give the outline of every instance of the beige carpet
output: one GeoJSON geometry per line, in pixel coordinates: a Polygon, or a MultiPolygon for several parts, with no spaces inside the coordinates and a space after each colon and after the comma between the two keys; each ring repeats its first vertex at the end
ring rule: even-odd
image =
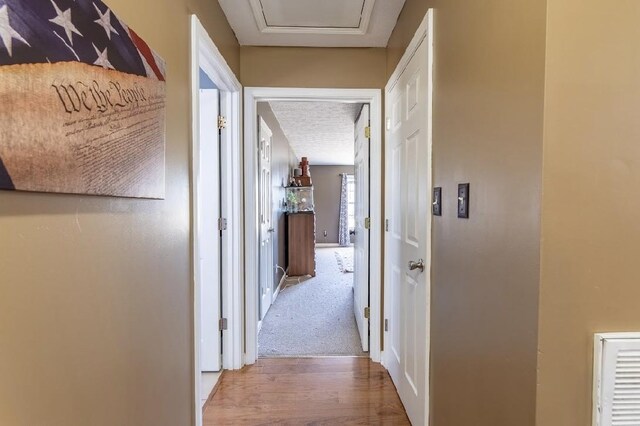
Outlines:
{"type": "Polygon", "coordinates": [[[282,290],[263,321],[259,337],[259,357],[295,356],[350,355],[362,356],[366,354],[362,351],[359,333],[357,328],[353,311],[353,274],[342,273],[338,267],[335,255],[335,248],[317,248],[316,253],[316,276],[311,278],[306,277],[292,285],[282,290]]]}
{"type": "Polygon", "coordinates": [[[341,272],[346,273],[354,273],[354,247],[342,247],[344,248],[335,249],[335,254],[338,266],[341,272]]]}

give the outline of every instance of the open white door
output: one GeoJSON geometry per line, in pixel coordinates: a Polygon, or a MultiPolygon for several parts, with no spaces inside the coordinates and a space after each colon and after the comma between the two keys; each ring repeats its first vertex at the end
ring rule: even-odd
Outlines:
{"type": "Polygon", "coordinates": [[[387,93],[386,184],[386,212],[390,227],[386,233],[385,260],[385,317],[388,321],[388,329],[385,338],[385,362],[409,417],[413,425],[426,425],[428,420],[428,388],[430,296],[430,245],[431,219],[430,198],[431,176],[431,69],[430,62],[431,37],[427,36],[422,42],[395,84],[387,93]]]}
{"type": "Polygon", "coordinates": [[[219,110],[219,91],[215,89],[201,89],[199,93],[200,113],[200,152],[197,179],[197,220],[196,229],[197,241],[198,280],[200,285],[201,353],[201,371],[219,371],[221,367],[221,333],[219,329],[221,292],[221,238],[217,223],[220,216],[220,155],[219,132],[217,125],[219,110]]]}
{"type": "Polygon", "coordinates": [[[272,189],[271,166],[272,142],[272,132],[263,119],[259,116],[259,132],[258,136],[259,162],[260,171],[259,180],[259,195],[260,249],[259,257],[260,267],[260,320],[264,319],[265,316],[272,303],[272,297],[274,277],[274,268],[272,236],[274,230],[272,222],[272,189]]]}
{"type": "Polygon", "coordinates": [[[369,227],[366,223],[369,219],[369,195],[370,165],[369,139],[370,111],[369,105],[364,105],[360,115],[355,124],[355,150],[354,169],[355,191],[355,230],[354,253],[354,312],[360,336],[363,351],[369,351],[369,320],[365,315],[365,310],[369,305],[369,227]]]}

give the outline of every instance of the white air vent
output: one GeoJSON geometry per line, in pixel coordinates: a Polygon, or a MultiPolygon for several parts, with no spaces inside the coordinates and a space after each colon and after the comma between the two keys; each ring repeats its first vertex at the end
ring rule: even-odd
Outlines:
{"type": "Polygon", "coordinates": [[[640,333],[604,333],[595,335],[594,364],[594,385],[593,426],[640,426],[640,333]]]}

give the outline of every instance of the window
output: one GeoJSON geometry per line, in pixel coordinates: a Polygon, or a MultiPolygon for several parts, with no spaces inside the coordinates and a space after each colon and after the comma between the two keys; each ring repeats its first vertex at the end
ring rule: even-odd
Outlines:
{"type": "Polygon", "coordinates": [[[348,212],[348,227],[351,232],[355,229],[355,180],[354,175],[347,175],[347,190],[348,212]]]}

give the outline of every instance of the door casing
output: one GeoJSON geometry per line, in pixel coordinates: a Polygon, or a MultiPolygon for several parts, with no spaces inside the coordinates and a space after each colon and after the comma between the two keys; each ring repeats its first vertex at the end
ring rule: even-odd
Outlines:
{"type": "MultiPolygon", "coordinates": [[[[245,192],[245,286],[246,306],[245,310],[246,332],[245,364],[254,364],[257,359],[259,288],[259,275],[258,158],[258,151],[255,146],[258,132],[257,125],[257,103],[274,101],[329,102],[369,103],[371,110],[371,119],[370,184],[371,188],[382,188],[382,94],[380,89],[282,88],[247,87],[244,91],[244,134],[245,192]]],[[[382,277],[382,235],[383,229],[382,190],[371,192],[370,205],[371,226],[370,231],[370,327],[370,358],[375,362],[381,362],[381,338],[382,322],[381,313],[382,277]]]]}

